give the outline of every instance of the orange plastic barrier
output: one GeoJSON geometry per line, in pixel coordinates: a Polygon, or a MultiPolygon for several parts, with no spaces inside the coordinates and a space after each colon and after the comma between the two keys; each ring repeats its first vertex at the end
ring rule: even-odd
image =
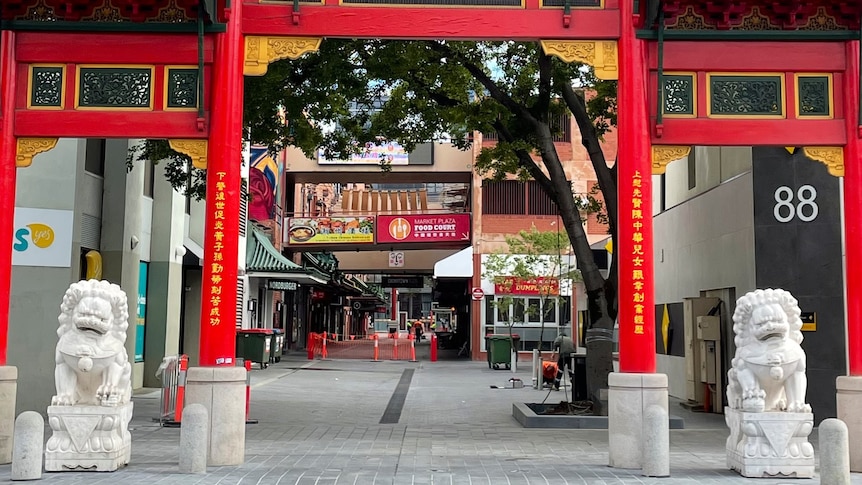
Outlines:
{"type": "Polygon", "coordinates": [[[374,345],[373,360],[378,362],[379,358],[379,339],[377,334],[373,334],[374,345]]]}

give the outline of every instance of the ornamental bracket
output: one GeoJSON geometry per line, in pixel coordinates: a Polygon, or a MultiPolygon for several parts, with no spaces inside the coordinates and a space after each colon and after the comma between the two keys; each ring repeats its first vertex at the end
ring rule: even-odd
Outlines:
{"type": "Polygon", "coordinates": [[[828,173],[836,177],[840,177],[844,176],[844,155],[842,147],[818,147],[803,147],[803,151],[804,155],[814,160],[824,163],[827,167],[828,173]]]}
{"type": "Polygon", "coordinates": [[[190,157],[195,168],[205,170],[207,167],[207,155],[208,141],[205,139],[169,139],[168,142],[170,147],[174,150],[190,157]]]}
{"type": "Polygon", "coordinates": [[[54,148],[58,142],[58,138],[20,138],[17,140],[16,163],[16,167],[29,167],[35,155],[41,153],[48,151],[54,148]]]}
{"type": "Polygon", "coordinates": [[[554,55],[568,63],[575,62],[583,62],[594,67],[596,77],[605,80],[617,80],[619,76],[618,67],[618,49],[617,42],[613,40],[578,41],[564,40],[541,40],[541,46],[545,55],[554,55]]]}
{"type": "Polygon", "coordinates": [[[289,37],[267,36],[245,36],[245,45],[244,75],[253,76],[261,76],[265,74],[270,63],[284,59],[296,59],[308,52],[317,52],[323,39],[318,37],[289,37]]]}
{"type": "Polygon", "coordinates": [[[687,157],[691,151],[691,146],[661,145],[652,145],[652,175],[660,175],[665,173],[666,167],[670,162],[687,157]]]}

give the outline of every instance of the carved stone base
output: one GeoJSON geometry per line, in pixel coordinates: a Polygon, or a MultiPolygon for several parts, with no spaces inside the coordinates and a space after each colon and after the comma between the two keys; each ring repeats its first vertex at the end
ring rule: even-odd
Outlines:
{"type": "Polygon", "coordinates": [[[114,407],[86,405],[66,406],[49,406],[48,411],[48,421],[53,433],[46,445],[45,464],[45,471],[114,471],[128,464],[130,460],[131,446],[131,437],[128,427],[132,416],[133,404],[129,403],[114,407]]]}
{"type": "Polygon", "coordinates": [[[727,466],[739,472],[742,476],[754,478],[766,477],[779,478],[813,478],[815,466],[815,456],[813,447],[807,440],[813,428],[813,413],[770,412],[752,413],[732,409],[725,407],[725,420],[731,431],[726,443],[727,466]]]}

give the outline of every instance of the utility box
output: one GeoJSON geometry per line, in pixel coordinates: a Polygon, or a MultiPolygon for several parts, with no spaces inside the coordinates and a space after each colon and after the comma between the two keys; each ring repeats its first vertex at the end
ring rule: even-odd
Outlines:
{"type": "Polygon", "coordinates": [[[709,311],[719,303],[719,298],[713,297],[700,297],[696,298],[687,298],[683,300],[684,310],[684,335],[686,367],[686,398],[689,403],[696,404],[704,404],[704,391],[701,376],[702,363],[701,358],[701,342],[699,338],[698,317],[708,315],[709,311]]]}
{"type": "Polygon", "coordinates": [[[698,340],[721,341],[720,321],[717,316],[697,316],[697,336],[698,340]]]}

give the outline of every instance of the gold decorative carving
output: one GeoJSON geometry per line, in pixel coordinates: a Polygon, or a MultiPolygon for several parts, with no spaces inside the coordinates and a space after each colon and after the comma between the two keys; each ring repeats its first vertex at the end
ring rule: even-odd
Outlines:
{"type": "Polygon", "coordinates": [[[821,147],[803,147],[803,151],[804,155],[812,159],[823,163],[827,166],[829,174],[838,177],[844,176],[844,155],[842,147],[821,147]]]}
{"type": "Polygon", "coordinates": [[[846,27],[839,25],[834,16],[828,15],[824,6],[817,7],[817,13],[809,18],[806,24],[800,27],[800,30],[829,31],[842,30],[846,30],[846,27]]]}
{"type": "Polygon", "coordinates": [[[768,30],[781,30],[780,26],[773,23],[769,17],[761,13],[759,6],[753,6],[749,15],[741,18],[741,23],[734,27],[741,30],[761,31],[768,30]]]}
{"type": "Polygon", "coordinates": [[[708,24],[704,16],[696,13],[693,6],[688,6],[685,12],[677,16],[676,19],[671,22],[669,21],[666,26],[667,29],[690,30],[715,30],[715,26],[708,24]]]}
{"type": "Polygon", "coordinates": [[[17,140],[16,167],[29,167],[35,155],[41,153],[48,151],[55,147],[59,138],[20,138],[17,140]]]}
{"type": "Polygon", "coordinates": [[[681,159],[688,156],[691,150],[691,146],[659,145],[654,145],[652,148],[652,175],[659,175],[665,173],[666,167],[670,162],[681,159]]]}
{"type": "Polygon", "coordinates": [[[208,143],[206,139],[170,139],[168,141],[171,148],[190,157],[191,157],[194,168],[203,169],[207,169],[207,155],[208,143]]]}
{"type": "Polygon", "coordinates": [[[593,66],[597,77],[606,80],[618,80],[618,58],[616,41],[584,41],[554,40],[541,40],[542,51],[547,55],[554,55],[566,62],[582,62],[593,66]]]}
{"type": "Polygon", "coordinates": [[[318,51],[323,38],[286,37],[264,36],[246,36],[245,41],[245,51],[244,74],[251,76],[260,76],[265,74],[270,63],[282,59],[296,59],[308,52],[318,51]]]}

